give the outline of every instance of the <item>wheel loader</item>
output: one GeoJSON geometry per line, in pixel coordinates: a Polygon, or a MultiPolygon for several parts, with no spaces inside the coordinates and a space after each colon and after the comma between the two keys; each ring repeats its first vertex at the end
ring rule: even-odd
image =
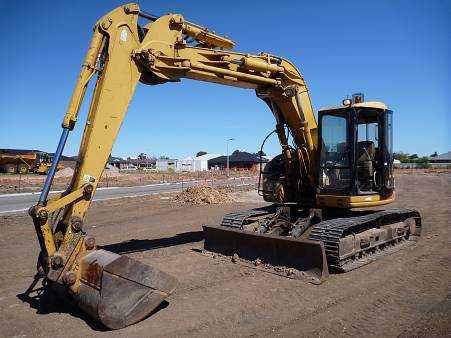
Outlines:
{"type": "Polygon", "coordinates": [[[392,146],[393,113],[385,103],[365,101],[362,94],[344,100],[339,105],[321,109],[316,120],[306,83],[297,68],[289,60],[267,53],[253,54],[233,52],[234,42],[186,20],[181,14],[171,14],[159,17],[141,11],[138,5],[132,3],[117,8],[102,17],[95,25],[92,39],[62,125],[62,132],[51,167],[37,204],[30,208],[41,250],[38,260],[38,270],[48,284],[63,285],[83,310],[110,329],[122,328],[145,318],[176,288],[176,279],[171,275],[130,258],[97,248],[95,239],[84,231],[84,217],[93,197],[114,142],[138,83],[156,85],[188,79],[208,82],[254,90],[257,97],[265,102],[275,119],[275,133],[280,141],[281,153],[262,169],[259,191],[269,206],[226,215],[220,225],[204,225],[204,251],[224,258],[233,257],[233,261],[319,284],[327,278],[329,271],[349,271],[413,243],[420,236],[421,218],[417,210],[403,209],[374,210],[374,208],[391,203],[395,198],[392,146]],[[47,199],[56,169],[70,131],[74,129],[88,83],[95,78],[96,82],[72,181],[66,191],[47,199]],[[52,217],[57,213],[62,214],[60,218],[52,217]]]}

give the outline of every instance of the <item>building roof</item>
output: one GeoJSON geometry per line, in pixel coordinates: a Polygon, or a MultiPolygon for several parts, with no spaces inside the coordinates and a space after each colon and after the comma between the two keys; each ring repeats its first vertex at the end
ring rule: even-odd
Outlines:
{"type": "Polygon", "coordinates": [[[156,162],[171,162],[178,161],[178,159],[156,159],[156,162]]]}
{"type": "MultiPolygon", "coordinates": [[[[232,163],[243,163],[245,162],[250,163],[248,162],[255,163],[260,163],[260,157],[250,153],[246,152],[235,152],[230,155],[229,156],[229,162],[232,163]]],[[[225,164],[227,161],[227,156],[220,156],[209,160],[209,164],[211,165],[218,164],[225,164]]],[[[267,162],[267,160],[263,158],[262,157],[262,162],[267,162]]]]}
{"type": "Polygon", "coordinates": [[[225,156],[222,154],[206,154],[199,156],[194,159],[203,160],[210,160],[214,158],[220,157],[221,156],[225,156]]]}
{"type": "Polygon", "coordinates": [[[433,156],[429,157],[429,160],[437,162],[442,161],[451,161],[451,151],[449,151],[449,152],[437,155],[438,156],[433,156]]]}
{"type": "Polygon", "coordinates": [[[113,163],[132,164],[145,164],[150,163],[148,164],[153,164],[157,161],[154,159],[139,159],[141,158],[129,159],[131,158],[126,159],[119,157],[110,156],[108,160],[108,163],[113,164],[113,163]]]}
{"type": "Polygon", "coordinates": [[[197,158],[192,156],[188,156],[190,157],[186,157],[179,160],[181,161],[192,161],[197,160],[197,158]]]}
{"type": "Polygon", "coordinates": [[[203,154],[205,155],[197,156],[190,156],[180,159],[180,161],[189,161],[202,160],[206,161],[205,160],[209,161],[208,160],[222,156],[224,156],[221,154],[203,154]]]}

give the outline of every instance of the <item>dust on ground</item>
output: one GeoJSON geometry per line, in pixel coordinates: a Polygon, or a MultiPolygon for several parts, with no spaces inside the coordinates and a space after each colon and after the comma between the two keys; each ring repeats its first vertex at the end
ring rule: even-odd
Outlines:
{"type": "Polygon", "coordinates": [[[423,223],[422,237],[414,247],[407,248],[356,270],[343,274],[332,274],[326,282],[318,286],[206,257],[200,253],[203,246],[202,224],[218,224],[226,213],[262,206],[255,192],[242,192],[241,202],[202,205],[180,204],[157,196],[95,202],[87,214],[85,228],[104,249],[129,256],[173,275],[179,280],[179,286],[161,307],[147,319],[121,330],[107,331],[81,311],[73,303],[50,292],[26,294],[35,272],[35,264],[39,249],[32,221],[26,214],[0,217],[0,264],[2,271],[0,280],[0,336],[67,337],[121,336],[128,337],[154,336],[159,337],[250,337],[344,337],[449,337],[451,333],[451,228],[449,224],[451,216],[451,175],[420,175],[412,174],[397,176],[397,200],[392,206],[416,208],[421,212],[423,223]]]}

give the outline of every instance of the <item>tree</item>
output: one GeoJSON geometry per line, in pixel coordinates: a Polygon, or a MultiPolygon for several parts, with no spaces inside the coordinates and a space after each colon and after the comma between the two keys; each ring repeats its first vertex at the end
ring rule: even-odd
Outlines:
{"type": "Polygon", "coordinates": [[[159,155],[159,159],[168,159],[170,158],[165,155],[161,155],[160,157],[159,155]]]}
{"type": "Polygon", "coordinates": [[[241,153],[240,152],[240,150],[236,149],[238,150],[236,150],[231,154],[234,155],[241,153]]]}
{"type": "MultiPolygon", "coordinates": [[[[430,167],[429,162],[429,158],[426,156],[420,157],[419,158],[417,154],[411,154],[401,152],[397,153],[394,153],[394,158],[398,160],[402,163],[418,163],[420,168],[426,168],[430,167]]],[[[433,157],[432,154],[431,157],[433,157]]]]}
{"type": "Polygon", "coordinates": [[[407,153],[402,152],[398,152],[393,154],[395,160],[396,159],[403,163],[409,162],[409,154],[407,153]]]}
{"type": "Polygon", "coordinates": [[[417,159],[416,158],[415,162],[418,163],[418,167],[421,168],[429,168],[432,166],[429,163],[429,158],[425,156],[422,157],[417,159]]]}
{"type": "Polygon", "coordinates": [[[439,154],[435,151],[434,153],[429,156],[431,157],[437,157],[438,155],[439,154]]]}
{"type": "Polygon", "coordinates": [[[208,153],[204,151],[199,151],[198,153],[197,151],[196,157],[203,156],[201,155],[205,155],[208,153]]]}
{"type": "Polygon", "coordinates": [[[258,152],[254,154],[258,157],[262,156],[266,156],[266,153],[263,151],[258,151],[258,152]]]}
{"type": "Polygon", "coordinates": [[[138,156],[139,159],[146,159],[147,158],[147,154],[143,153],[140,153],[138,156]]]}

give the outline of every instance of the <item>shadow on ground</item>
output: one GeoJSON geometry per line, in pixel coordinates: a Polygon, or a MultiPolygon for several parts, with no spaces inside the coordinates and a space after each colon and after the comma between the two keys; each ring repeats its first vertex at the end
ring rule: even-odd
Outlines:
{"type": "MultiPolygon", "coordinates": [[[[79,308],[77,304],[72,300],[61,285],[55,283],[54,285],[41,285],[42,278],[35,278],[29,287],[24,293],[16,295],[21,301],[29,304],[31,308],[36,309],[37,314],[45,315],[55,313],[65,313],[85,321],[88,326],[95,331],[105,332],[111,330],[95,319],[89,316],[79,308]]],[[[164,300],[157,307],[142,320],[145,320],[170,305],[168,301],[164,300]]]]}
{"type": "MultiPolygon", "coordinates": [[[[92,329],[96,331],[109,331],[109,329],[98,321],[92,318],[82,311],[74,301],[67,295],[66,290],[62,285],[56,283],[44,285],[42,278],[36,277],[26,291],[15,296],[22,301],[29,304],[31,308],[35,309],[37,314],[66,313],[74,317],[82,319],[92,329]]],[[[98,248],[121,254],[125,254],[145,251],[202,241],[204,238],[202,231],[195,231],[178,234],[172,237],[158,239],[142,240],[138,240],[134,239],[118,243],[106,245],[98,248]]],[[[164,300],[161,304],[150,313],[146,318],[150,317],[159,311],[167,307],[170,304],[164,300]]]]}
{"type": "Polygon", "coordinates": [[[31,308],[35,309],[37,314],[44,315],[54,313],[66,313],[72,316],[84,320],[94,331],[108,331],[109,329],[80,310],[78,306],[68,297],[63,287],[58,284],[50,285],[42,285],[42,278],[35,278],[29,287],[24,293],[16,295],[18,299],[29,304],[31,308]]]}
{"type": "Polygon", "coordinates": [[[118,243],[110,244],[102,246],[98,246],[99,249],[103,249],[109,251],[119,254],[127,254],[132,253],[152,250],[156,249],[169,247],[191,243],[195,242],[199,242],[204,240],[204,236],[203,231],[195,231],[193,232],[188,232],[177,234],[172,237],[161,238],[155,239],[133,239],[126,241],[118,243]]]}

